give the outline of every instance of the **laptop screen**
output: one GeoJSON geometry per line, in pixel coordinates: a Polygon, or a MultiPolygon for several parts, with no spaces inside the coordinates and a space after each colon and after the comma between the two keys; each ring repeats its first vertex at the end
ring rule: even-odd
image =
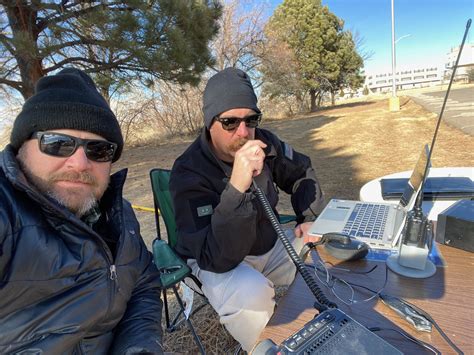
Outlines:
{"type": "MultiPolygon", "coordinates": [[[[423,178],[428,157],[429,153],[429,149],[427,143],[422,149],[421,153],[410,177],[403,193],[400,199],[399,204],[403,207],[409,206],[409,208],[413,207],[414,202],[417,194],[422,184],[423,178]]],[[[426,173],[428,174],[429,169],[426,173]]]]}

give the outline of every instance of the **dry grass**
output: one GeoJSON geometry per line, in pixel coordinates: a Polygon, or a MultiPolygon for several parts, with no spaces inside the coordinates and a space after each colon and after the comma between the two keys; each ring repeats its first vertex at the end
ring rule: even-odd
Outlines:
{"type": "MultiPolygon", "coordinates": [[[[350,199],[358,199],[359,189],[367,182],[377,177],[391,173],[411,169],[414,165],[423,145],[431,142],[436,122],[436,115],[427,111],[409,99],[402,96],[400,112],[389,112],[387,99],[352,102],[290,119],[264,122],[263,126],[271,130],[297,150],[310,156],[325,194],[326,201],[334,197],[350,199]]],[[[176,140],[159,145],[136,147],[125,150],[122,159],[116,164],[115,169],[129,167],[129,172],[124,195],[136,205],[153,206],[152,197],[148,175],[149,170],[154,167],[171,168],[174,161],[186,148],[190,143],[190,138],[182,141],[176,140]]],[[[433,166],[473,166],[474,138],[442,123],[433,155],[433,166]]],[[[193,319],[209,353],[228,353],[236,344],[219,323],[216,313],[208,305],[193,319]]],[[[196,353],[197,349],[189,332],[186,328],[165,335],[164,343],[167,351],[182,353],[196,353]]],[[[155,234],[153,213],[137,211],[144,238],[149,246],[155,234]]],[[[292,212],[288,196],[281,196],[279,207],[280,212],[292,212]]]]}
{"type": "MultiPolygon", "coordinates": [[[[237,349],[239,345],[219,322],[218,315],[208,303],[207,305],[190,318],[195,328],[198,335],[202,340],[207,353],[212,354],[232,354],[237,349]]],[[[198,352],[198,348],[195,344],[192,334],[187,326],[183,322],[178,329],[172,332],[164,332],[163,342],[164,342],[165,351],[173,353],[186,354],[193,354],[198,352]]],[[[179,308],[177,302],[174,301],[174,294],[170,290],[167,294],[171,315],[177,314],[179,308]]],[[[197,309],[201,305],[206,303],[203,297],[195,294],[193,304],[193,309],[197,309]]],[[[276,303],[283,296],[287,289],[287,287],[280,286],[276,288],[276,303]]],[[[163,330],[165,328],[164,313],[163,314],[163,330]]]]}
{"type": "MultiPolygon", "coordinates": [[[[232,351],[238,344],[219,322],[217,314],[210,305],[206,305],[197,313],[191,317],[191,319],[198,335],[202,340],[207,352],[212,353],[232,353],[232,351]]],[[[197,353],[198,349],[194,341],[192,334],[189,329],[185,324],[181,324],[178,329],[170,333],[165,331],[163,339],[165,351],[169,352],[182,354],[187,353],[197,353]]],[[[167,292],[171,314],[175,315],[179,307],[175,301],[172,292],[167,292]]],[[[193,305],[193,309],[198,307],[206,301],[195,293],[193,305]]],[[[165,322],[163,322],[163,328],[165,328],[165,322]]]]}

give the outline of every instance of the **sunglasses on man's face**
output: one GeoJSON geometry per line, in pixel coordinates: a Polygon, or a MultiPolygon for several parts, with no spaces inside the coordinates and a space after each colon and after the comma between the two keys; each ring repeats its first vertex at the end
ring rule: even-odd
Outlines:
{"type": "Polygon", "coordinates": [[[231,131],[239,127],[240,123],[244,121],[246,125],[246,127],[251,128],[256,128],[259,124],[261,120],[262,116],[262,114],[256,114],[248,116],[247,116],[243,118],[233,117],[216,117],[215,120],[221,123],[224,130],[231,131]]]}
{"type": "Polygon", "coordinates": [[[32,136],[38,138],[39,148],[42,153],[52,156],[59,157],[69,157],[73,155],[80,146],[82,146],[88,159],[97,162],[107,162],[112,161],[117,149],[117,144],[105,140],[89,139],[83,139],[76,137],[58,133],[50,132],[37,132],[32,136]]]}

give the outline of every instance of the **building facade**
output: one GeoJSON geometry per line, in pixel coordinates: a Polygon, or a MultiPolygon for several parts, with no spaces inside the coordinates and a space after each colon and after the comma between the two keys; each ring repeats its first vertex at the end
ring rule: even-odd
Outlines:
{"type": "MultiPolygon", "coordinates": [[[[432,67],[407,69],[396,72],[396,89],[401,90],[431,86],[438,85],[443,81],[444,69],[440,66],[430,66],[432,67]]],[[[367,74],[365,84],[372,93],[384,93],[392,91],[392,81],[393,77],[391,72],[367,74]]]]}
{"type": "MultiPolygon", "coordinates": [[[[468,72],[470,69],[474,69],[474,43],[472,44],[465,44],[459,61],[457,70],[456,71],[455,80],[459,82],[468,82],[468,72]]],[[[445,66],[445,80],[449,78],[459,53],[460,46],[451,48],[451,50],[447,55],[445,66]]]]}
{"type": "MultiPolygon", "coordinates": [[[[460,46],[451,49],[447,54],[444,63],[439,65],[413,68],[408,68],[397,71],[396,76],[396,89],[401,90],[433,86],[442,84],[450,79],[451,73],[459,52],[460,46]]],[[[392,72],[366,73],[365,86],[373,93],[389,93],[392,89],[392,72]]],[[[474,44],[465,44],[456,72],[455,82],[468,82],[468,70],[474,67],[474,44]]]]}

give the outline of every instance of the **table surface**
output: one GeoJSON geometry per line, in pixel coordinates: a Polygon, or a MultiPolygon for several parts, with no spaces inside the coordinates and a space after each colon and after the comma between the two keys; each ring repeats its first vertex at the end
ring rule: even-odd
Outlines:
{"type": "MultiPolygon", "coordinates": [[[[409,178],[412,172],[413,171],[404,171],[391,174],[374,179],[368,182],[361,188],[359,196],[361,201],[376,202],[385,202],[398,203],[398,199],[392,200],[384,200],[381,193],[380,180],[384,178],[409,178]]],[[[472,180],[474,180],[474,167],[446,167],[444,168],[431,168],[427,177],[468,177],[472,180]]],[[[424,212],[427,214],[429,219],[436,221],[439,213],[440,213],[457,201],[457,199],[448,200],[446,199],[440,199],[435,201],[423,201],[422,207],[424,212]]]]}
{"type": "MultiPolygon", "coordinates": [[[[409,279],[388,271],[387,285],[383,293],[394,296],[401,297],[429,313],[453,342],[466,354],[474,354],[474,308],[472,299],[474,294],[474,254],[461,250],[438,244],[441,253],[447,262],[447,267],[438,267],[435,275],[426,279],[409,279]]],[[[313,318],[319,312],[313,307],[314,297],[304,282],[302,276],[298,275],[286,293],[279,301],[274,314],[261,336],[260,340],[268,338],[279,344],[313,318]]],[[[329,289],[321,285],[321,288],[329,299],[336,302],[341,310],[363,325],[370,327],[379,327],[404,330],[419,339],[432,345],[444,354],[455,353],[434,327],[431,333],[417,331],[391,309],[377,299],[348,306],[336,299],[329,289]]],[[[312,260],[322,259],[331,262],[338,267],[342,267],[355,271],[369,270],[375,263],[378,267],[371,273],[362,275],[349,272],[334,270],[330,272],[343,279],[378,290],[384,283],[386,272],[385,262],[375,262],[363,260],[341,263],[326,253],[322,247],[318,247],[318,251],[312,253],[312,260]]],[[[375,333],[405,353],[414,354],[432,353],[407,340],[394,331],[380,331],[375,333]]],[[[356,299],[362,299],[371,296],[369,292],[356,292],[356,299]]]]}

